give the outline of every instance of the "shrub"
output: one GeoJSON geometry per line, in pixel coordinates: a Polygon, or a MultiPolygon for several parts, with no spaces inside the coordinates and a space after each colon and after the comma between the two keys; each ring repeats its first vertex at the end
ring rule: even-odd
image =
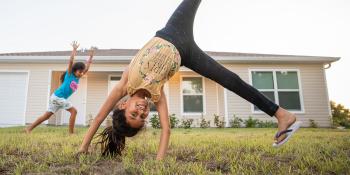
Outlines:
{"type": "Polygon", "coordinates": [[[254,128],[258,126],[258,124],[259,120],[257,119],[253,119],[250,115],[248,119],[244,121],[245,127],[250,128],[254,128]]]}
{"type": "Polygon", "coordinates": [[[277,128],[278,126],[278,124],[272,121],[258,121],[257,126],[257,127],[262,128],[277,128]]]}
{"type": "Polygon", "coordinates": [[[152,127],[157,129],[162,128],[160,126],[160,122],[159,118],[157,114],[153,114],[151,118],[150,119],[151,125],[152,127]]]}
{"type": "Polygon", "coordinates": [[[173,115],[169,115],[171,128],[175,128],[177,125],[179,121],[176,117],[175,114],[171,114],[173,115]]]}
{"type": "Polygon", "coordinates": [[[181,127],[186,129],[190,129],[193,122],[193,119],[184,119],[183,118],[181,127]]]}
{"type": "Polygon", "coordinates": [[[200,124],[200,128],[206,128],[210,127],[210,121],[209,120],[207,121],[203,118],[202,117],[200,124]]]}
{"type": "Polygon", "coordinates": [[[215,114],[214,115],[214,123],[216,127],[220,128],[224,128],[225,126],[225,122],[222,120],[221,120],[220,116],[219,116],[215,114]]]}
{"type": "Polygon", "coordinates": [[[313,128],[317,128],[318,126],[316,122],[312,119],[309,119],[309,123],[310,123],[309,127],[313,128]]]}
{"type": "Polygon", "coordinates": [[[233,114],[233,118],[234,119],[230,120],[230,127],[235,128],[240,128],[241,126],[241,124],[243,121],[241,118],[237,117],[234,115],[233,114]]]}

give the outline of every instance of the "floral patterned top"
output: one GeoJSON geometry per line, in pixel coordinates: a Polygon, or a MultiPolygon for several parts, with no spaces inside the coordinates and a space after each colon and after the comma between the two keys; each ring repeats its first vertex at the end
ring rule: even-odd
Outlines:
{"type": "Polygon", "coordinates": [[[160,98],[160,92],[161,88],[167,80],[168,80],[179,70],[181,62],[181,58],[179,53],[175,46],[171,43],[161,38],[157,37],[153,37],[136,55],[132,60],[129,66],[129,70],[127,87],[127,91],[130,96],[134,94],[138,89],[144,89],[151,93],[151,100],[154,102],[158,102],[160,98]]]}

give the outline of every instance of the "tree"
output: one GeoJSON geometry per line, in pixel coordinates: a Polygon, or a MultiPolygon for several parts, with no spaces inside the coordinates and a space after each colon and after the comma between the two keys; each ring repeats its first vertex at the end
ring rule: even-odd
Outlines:
{"type": "Polygon", "coordinates": [[[340,104],[336,104],[336,103],[332,101],[330,102],[331,106],[331,109],[333,121],[333,124],[336,126],[343,126],[347,128],[350,128],[350,110],[346,108],[342,105],[340,104]]]}

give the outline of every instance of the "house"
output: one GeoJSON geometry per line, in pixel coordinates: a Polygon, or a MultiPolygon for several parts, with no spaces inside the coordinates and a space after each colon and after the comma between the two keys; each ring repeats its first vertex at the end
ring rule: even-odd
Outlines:
{"type": "MultiPolygon", "coordinates": [[[[242,79],[257,88],[265,95],[280,105],[297,114],[298,120],[304,121],[304,126],[309,126],[309,119],[313,120],[321,127],[331,127],[331,116],[325,71],[325,67],[341,58],[334,57],[258,54],[221,52],[206,52],[227,68],[238,74],[242,79]]],[[[59,76],[66,70],[70,51],[56,51],[54,52],[36,52],[0,54],[0,125],[24,125],[32,122],[47,109],[49,97],[60,84],[59,76]]],[[[165,85],[165,92],[168,100],[169,114],[175,114],[179,119],[188,118],[194,119],[194,125],[198,126],[202,116],[207,120],[213,120],[213,115],[217,114],[223,118],[227,125],[234,115],[246,120],[250,115],[260,120],[276,120],[260,111],[253,105],[209,79],[203,77],[182,66],[179,71],[165,85]]],[[[112,49],[108,50],[97,50],[93,63],[88,74],[81,79],[78,91],[69,99],[79,111],[76,121],[76,125],[86,125],[89,120],[95,116],[113,86],[118,82],[123,71],[137,51],[129,49],[112,49]]],[[[67,124],[69,120],[69,113],[65,111],[57,112],[46,124],[60,125],[67,124]]],[[[80,50],[75,60],[86,61],[87,53],[80,50]]]]}

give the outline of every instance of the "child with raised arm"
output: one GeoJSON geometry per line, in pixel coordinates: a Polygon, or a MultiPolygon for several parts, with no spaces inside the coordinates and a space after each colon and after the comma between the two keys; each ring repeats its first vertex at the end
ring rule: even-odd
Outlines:
{"type": "Polygon", "coordinates": [[[270,116],[276,116],[278,123],[278,129],[273,146],[278,147],[286,142],[300,126],[300,122],[296,122],[296,116],[274,103],[253,87],[242,80],[238,75],[221,65],[200,49],[194,41],[193,30],[193,24],[196,12],[201,0],[184,0],[175,11],[163,29],[159,30],[153,38],[138,52],[122,75],[120,82],[114,88],[100,109],[94,121],[87,132],[81,145],[78,154],[87,152],[90,143],[99,126],[120,99],[127,95],[131,96],[127,100],[119,103],[114,111],[113,118],[113,125],[105,129],[100,135],[100,143],[102,147],[102,155],[121,155],[125,145],[125,138],[134,136],[143,128],[150,109],[148,103],[148,99],[152,100],[155,104],[159,115],[162,131],[157,155],[157,159],[163,159],[166,153],[168,146],[170,134],[170,127],[168,115],[167,101],[163,89],[163,85],[167,81],[178,71],[180,66],[184,66],[205,77],[214,81],[253,104],[270,116]]]}
{"type": "Polygon", "coordinates": [[[73,107],[72,103],[68,101],[68,98],[78,89],[79,79],[87,73],[92,62],[93,54],[94,56],[94,51],[93,46],[89,52],[89,57],[86,64],[82,62],[74,62],[74,58],[77,52],[79,45],[76,41],[73,41],[71,45],[72,45],[73,49],[70,57],[67,70],[62,74],[61,79],[62,84],[50,97],[49,106],[46,112],[42,115],[33,123],[25,129],[26,133],[30,133],[34,128],[46,120],[47,120],[56,112],[60,109],[64,109],[70,112],[69,129],[69,133],[72,134],[74,133],[74,126],[77,113],[77,109],[73,107]]]}

